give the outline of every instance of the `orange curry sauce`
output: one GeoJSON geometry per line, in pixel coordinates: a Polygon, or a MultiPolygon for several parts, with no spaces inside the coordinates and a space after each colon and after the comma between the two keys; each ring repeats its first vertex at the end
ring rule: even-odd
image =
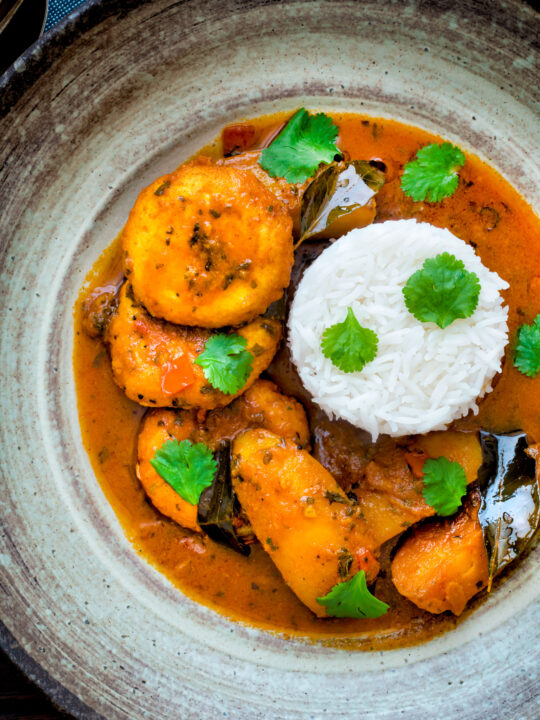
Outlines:
{"type": "MultiPolygon", "coordinates": [[[[374,620],[318,619],[296,599],[263,549],[256,544],[247,558],[213,542],[208,537],[187,531],[159,513],[148,500],[135,474],[136,437],[144,409],[129,400],[113,382],[108,355],[101,341],[87,336],[82,327],[82,302],[94,288],[117,284],[121,278],[120,245],[118,239],[103,253],[88,276],[75,307],[75,334],[74,365],[82,437],[97,477],[126,534],[138,552],[187,595],[234,619],[264,628],[349,645],[366,649],[392,647],[423,641],[455,625],[458,620],[448,612],[438,616],[423,612],[395,591],[383,552],[380,572],[373,593],[392,607],[388,613],[374,620]]],[[[335,114],[333,119],[339,127],[339,144],[348,159],[382,160],[386,166],[386,183],[377,196],[377,222],[389,219],[412,218],[441,226],[474,245],[484,264],[510,283],[510,289],[504,293],[509,309],[510,341],[502,375],[495,381],[495,390],[481,402],[479,416],[469,416],[455,423],[456,428],[471,430],[483,428],[497,433],[520,429],[528,433],[532,442],[540,442],[540,376],[533,380],[519,373],[512,365],[512,350],[518,325],[531,322],[540,311],[540,222],[528,205],[500,175],[477,158],[470,155],[460,173],[459,187],[453,196],[437,204],[414,202],[403,194],[399,186],[402,169],[421,146],[441,139],[426,132],[391,120],[367,118],[353,114],[335,114]]],[[[282,114],[252,121],[259,135],[267,134],[287,116],[282,114]]],[[[215,158],[222,156],[221,142],[217,141],[200,152],[215,158]]]]}

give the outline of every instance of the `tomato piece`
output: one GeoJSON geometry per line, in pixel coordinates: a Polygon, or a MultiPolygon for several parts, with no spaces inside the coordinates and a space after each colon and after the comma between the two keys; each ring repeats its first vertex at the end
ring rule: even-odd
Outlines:
{"type": "Polygon", "coordinates": [[[379,562],[370,550],[365,548],[363,548],[356,551],[355,555],[356,563],[356,569],[352,569],[352,574],[360,570],[364,570],[366,575],[367,581],[370,582],[375,579],[379,571],[379,562]]]}
{"type": "Polygon", "coordinates": [[[135,330],[141,334],[141,336],[145,336],[149,333],[149,329],[148,325],[144,320],[138,319],[134,322],[134,326],[135,330]]]}
{"type": "Polygon", "coordinates": [[[243,152],[250,148],[253,144],[255,139],[256,131],[254,126],[246,123],[236,124],[226,126],[222,132],[222,147],[223,155],[226,156],[235,153],[243,152]]]}
{"type": "Polygon", "coordinates": [[[280,122],[269,127],[264,133],[260,135],[254,148],[255,149],[264,149],[268,147],[279,134],[286,124],[285,122],[280,122]]]}
{"type": "Polygon", "coordinates": [[[412,472],[415,478],[419,479],[423,479],[423,468],[424,464],[428,457],[426,453],[420,450],[414,450],[412,451],[408,451],[404,453],[404,457],[412,472]]]}
{"type": "Polygon", "coordinates": [[[162,369],[161,382],[161,387],[164,393],[175,394],[194,384],[195,380],[195,374],[189,357],[185,355],[181,355],[165,363],[162,369]]]}

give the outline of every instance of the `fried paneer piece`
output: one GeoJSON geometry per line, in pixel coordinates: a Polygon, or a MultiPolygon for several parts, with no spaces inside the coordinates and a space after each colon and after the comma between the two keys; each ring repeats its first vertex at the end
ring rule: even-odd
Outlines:
{"type": "Polygon", "coordinates": [[[194,443],[202,442],[215,451],[224,442],[232,440],[236,435],[250,427],[265,427],[303,447],[309,444],[309,428],[304,410],[297,401],[281,394],[275,385],[268,381],[258,380],[244,394],[225,408],[211,411],[203,418],[197,411],[158,409],[150,411],[145,415],[138,437],[137,462],[136,472],[148,496],[158,510],[184,527],[194,530],[200,530],[197,521],[197,508],[186,501],[157,473],[150,463],[158,449],[168,440],[175,439],[180,442],[187,439],[194,443]]]}
{"type": "Polygon", "coordinates": [[[298,448],[297,444],[266,430],[259,429],[247,431],[237,436],[233,443],[232,469],[234,489],[256,535],[288,584],[301,601],[320,617],[326,616],[326,609],[316,602],[316,598],[326,595],[335,584],[345,580],[362,568],[370,581],[378,573],[378,563],[368,548],[375,546],[356,505],[352,504],[330,474],[307,451],[298,448]]]}
{"type": "Polygon", "coordinates": [[[260,166],[259,161],[261,150],[251,150],[243,153],[222,159],[217,161],[217,164],[251,171],[263,185],[269,189],[287,209],[291,216],[293,223],[293,230],[297,235],[300,231],[300,217],[301,203],[303,192],[309,183],[309,179],[301,184],[290,184],[283,178],[273,178],[260,166]]]}
{"type": "Polygon", "coordinates": [[[208,330],[175,325],[152,317],[143,307],[134,300],[130,285],[126,283],[120,292],[117,312],[110,321],[105,338],[109,345],[114,379],[129,398],[144,406],[194,408],[210,409],[226,405],[252,385],[260,374],[269,364],[275,353],[281,337],[281,324],[275,320],[260,317],[236,331],[247,340],[247,350],[253,354],[252,370],[244,386],[235,394],[227,395],[212,387],[204,375],[203,368],[193,362],[203,351],[207,340],[213,333],[208,330]]]}
{"type": "Polygon", "coordinates": [[[157,409],[149,412],[144,417],[138,437],[136,473],[153,505],[162,513],[176,522],[183,527],[196,531],[200,530],[197,520],[198,505],[192,505],[181,497],[157,472],[150,463],[155,456],[156,451],[167,441],[174,439],[180,441],[192,438],[197,428],[196,411],[178,411],[167,409],[157,409]]]}
{"type": "Polygon", "coordinates": [[[476,433],[466,433],[454,431],[441,431],[414,438],[408,451],[389,438],[381,443],[377,452],[364,470],[364,475],[355,491],[360,507],[376,543],[380,545],[420,520],[435,514],[435,510],[425,502],[423,495],[422,466],[426,459],[444,456],[449,460],[460,463],[464,469],[469,484],[475,481],[482,461],[481,447],[476,433]]]}
{"type": "Polygon", "coordinates": [[[488,564],[481,526],[478,520],[479,493],[472,493],[470,498],[458,515],[450,519],[434,521],[415,529],[399,549],[392,564],[392,579],[398,591],[419,607],[433,613],[439,613],[449,610],[457,616],[462,613],[468,601],[486,585],[488,580],[488,564]]]}
{"type": "Polygon", "coordinates": [[[226,424],[231,424],[231,430],[227,431],[227,439],[231,440],[243,429],[259,427],[264,428],[281,437],[291,441],[299,448],[309,449],[310,435],[310,430],[305,411],[302,405],[296,400],[281,393],[272,381],[258,379],[249,389],[230,406],[208,414],[205,424],[209,437],[208,443],[204,438],[204,429],[201,429],[201,441],[206,442],[212,447],[213,438],[216,434],[216,426],[220,439],[224,437],[226,424]]]}
{"type": "Polygon", "coordinates": [[[204,158],[181,166],[173,173],[160,178],[141,192],[131,212],[123,233],[124,265],[136,298],[152,315],[177,324],[214,328],[245,323],[263,313],[271,303],[279,299],[288,285],[293,261],[292,220],[285,206],[249,171],[217,165],[204,158]]]}

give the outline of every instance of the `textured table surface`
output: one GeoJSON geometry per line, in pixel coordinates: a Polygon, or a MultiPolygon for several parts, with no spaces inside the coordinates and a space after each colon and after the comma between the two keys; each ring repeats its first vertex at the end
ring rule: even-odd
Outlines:
{"type": "Polygon", "coordinates": [[[71,716],[58,711],[52,704],[46,695],[40,690],[0,651],[0,720],[69,720],[71,716]]]}

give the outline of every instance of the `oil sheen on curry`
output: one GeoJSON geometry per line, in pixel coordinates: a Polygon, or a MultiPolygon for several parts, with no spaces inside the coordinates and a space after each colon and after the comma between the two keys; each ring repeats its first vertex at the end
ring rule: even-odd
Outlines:
{"type": "Polygon", "coordinates": [[[325,115],[301,108],[291,115],[283,113],[226,126],[214,144],[141,191],[117,239],[96,262],[76,302],[74,363],[82,437],[99,481],[135,549],[186,594],[235,620],[267,629],[367,649],[393,647],[424,641],[454,626],[480,602],[493,602],[499,582],[531,549],[539,522],[540,426],[540,238],[538,218],[516,191],[491,167],[442,138],[395,121],[350,114],[325,115]]]}

